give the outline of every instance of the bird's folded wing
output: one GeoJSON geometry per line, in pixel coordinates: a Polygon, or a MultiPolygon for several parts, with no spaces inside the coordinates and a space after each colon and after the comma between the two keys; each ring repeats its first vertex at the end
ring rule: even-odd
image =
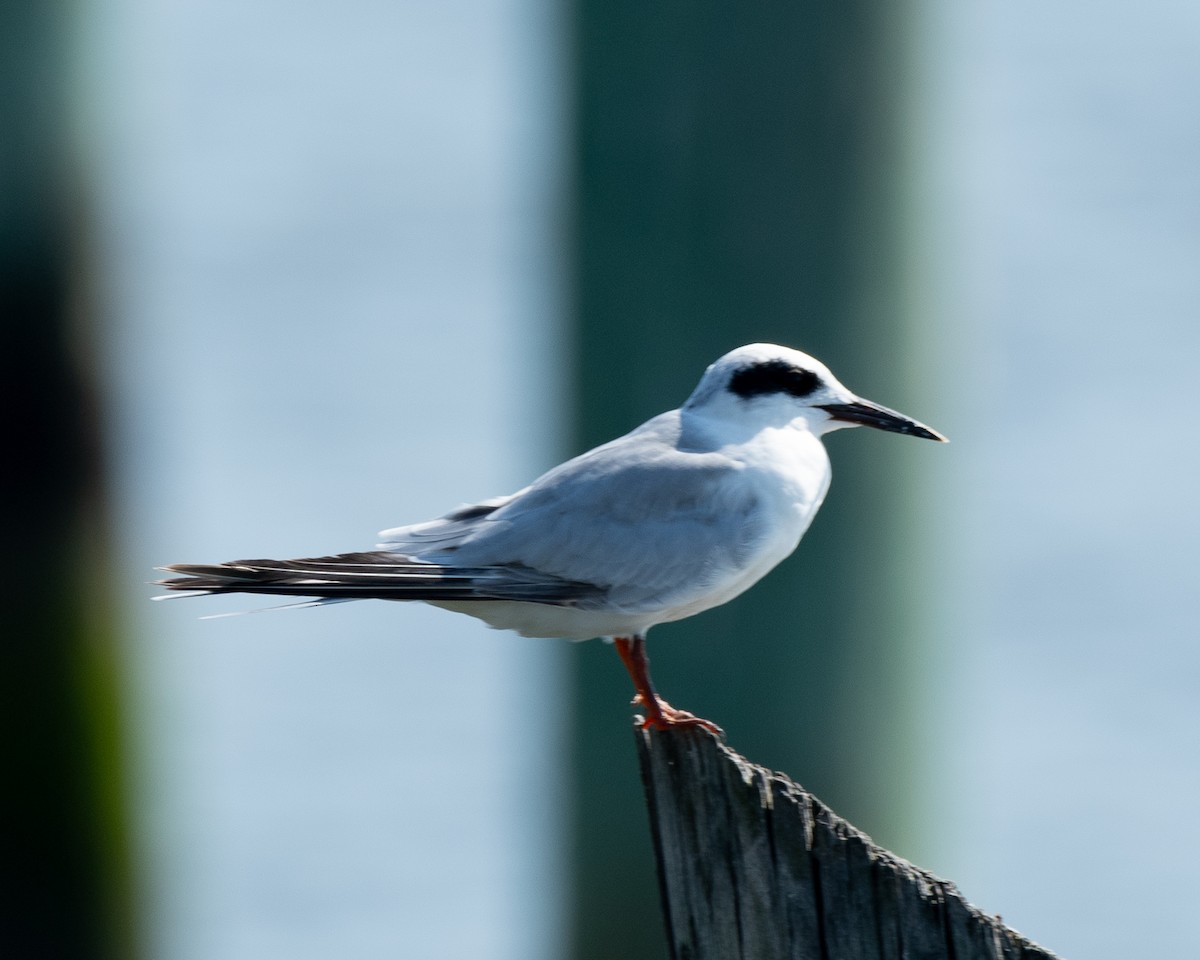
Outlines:
{"type": "Polygon", "coordinates": [[[572,582],[583,581],[604,589],[605,602],[629,609],[655,606],[690,593],[700,594],[747,565],[766,536],[765,515],[752,484],[730,482],[738,468],[717,455],[694,456],[674,451],[646,462],[623,463],[574,461],[552,472],[481,520],[471,534],[448,545],[450,549],[422,554],[422,558],[474,567],[513,565],[572,582]]]}

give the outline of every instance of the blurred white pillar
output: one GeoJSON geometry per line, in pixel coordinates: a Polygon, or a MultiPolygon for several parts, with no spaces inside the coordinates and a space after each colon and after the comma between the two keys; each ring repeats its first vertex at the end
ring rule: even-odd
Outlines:
{"type": "Polygon", "coordinates": [[[431,608],[370,603],[198,622],[199,615],[263,604],[230,598],[149,604],[151,567],[170,561],[306,555],[372,547],[377,530],[521,486],[559,453],[558,266],[554,252],[560,169],[556,24],[545,0],[420,3],[280,3],[273,0],[95,0],[87,18],[81,109],[95,171],[99,273],[108,313],[107,359],[113,375],[122,571],[136,697],[129,708],[140,757],[135,797],[147,956],[172,960],[556,957],[560,943],[558,646],[508,636],[431,608]]]}

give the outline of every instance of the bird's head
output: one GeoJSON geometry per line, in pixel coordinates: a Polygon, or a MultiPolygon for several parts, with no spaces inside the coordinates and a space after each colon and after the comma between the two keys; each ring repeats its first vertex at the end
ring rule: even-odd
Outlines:
{"type": "Polygon", "coordinates": [[[859,397],[842,385],[826,366],[811,356],[783,346],[759,343],[740,347],[724,355],[710,366],[684,406],[684,410],[743,424],[753,429],[790,424],[802,426],[818,436],[839,428],[864,425],[888,431],[944,442],[947,438],[923,424],[898,412],[859,397]]]}

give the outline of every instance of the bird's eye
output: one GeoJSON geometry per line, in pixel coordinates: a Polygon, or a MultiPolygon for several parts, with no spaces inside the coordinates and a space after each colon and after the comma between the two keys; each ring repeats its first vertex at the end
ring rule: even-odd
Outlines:
{"type": "Polygon", "coordinates": [[[785,393],[798,398],[808,397],[822,384],[817,374],[781,360],[773,360],[751,365],[738,370],[731,378],[729,388],[735,395],[744,398],[775,393],[785,393]]]}

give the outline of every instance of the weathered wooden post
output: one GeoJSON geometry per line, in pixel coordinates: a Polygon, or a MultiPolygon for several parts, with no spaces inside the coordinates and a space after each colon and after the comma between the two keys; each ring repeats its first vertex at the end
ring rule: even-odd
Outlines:
{"type": "Polygon", "coordinates": [[[1053,960],[1055,956],[968,903],[952,885],[884,850],[787,777],[751,763],[705,731],[693,728],[668,731],[646,730],[636,734],[662,896],[668,942],[673,960],[1053,960]]]}

